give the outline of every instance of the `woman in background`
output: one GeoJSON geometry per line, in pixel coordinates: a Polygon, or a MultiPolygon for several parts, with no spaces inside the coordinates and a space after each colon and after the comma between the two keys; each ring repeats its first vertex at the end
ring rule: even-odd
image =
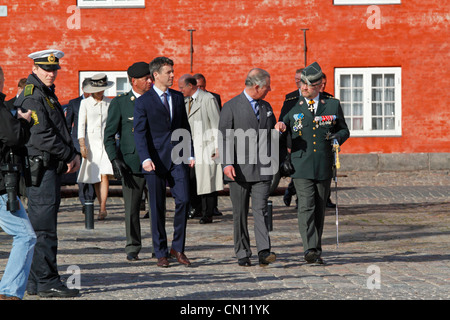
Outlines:
{"type": "Polygon", "coordinates": [[[78,128],[78,138],[80,145],[80,151],[83,158],[77,181],[83,183],[94,184],[95,191],[100,205],[98,220],[104,220],[107,215],[106,207],[109,185],[109,176],[113,174],[112,166],[104,147],[103,140],[103,134],[105,127],[110,103],[111,99],[104,96],[104,91],[114,85],[114,82],[107,80],[107,76],[103,73],[93,75],[89,84],[85,87],[84,92],[91,93],[90,97],[83,99],[80,105],[78,128]]]}

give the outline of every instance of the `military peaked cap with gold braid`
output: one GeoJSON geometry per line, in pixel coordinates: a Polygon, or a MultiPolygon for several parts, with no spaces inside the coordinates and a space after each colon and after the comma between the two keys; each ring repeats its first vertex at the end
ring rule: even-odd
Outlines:
{"type": "Polygon", "coordinates": [[[59,59],[60,59],[65,55],[62,51],[54,49],[47,49],[49,50],[44,50],[32,53],[28,56],[30,58],[34,60],[35,65],[37,65],[43,69],[47,71],[51,71],[60,69],[59,63],[59,59]]]}

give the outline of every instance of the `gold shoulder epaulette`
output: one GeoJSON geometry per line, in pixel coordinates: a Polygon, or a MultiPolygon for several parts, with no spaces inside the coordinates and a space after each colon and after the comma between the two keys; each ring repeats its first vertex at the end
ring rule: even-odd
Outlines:
{"type": "Polygon", "coordinates": [[[294,96],[296,97],[292,97],[285,99],[285,103],[287,101],[295,100],[299,99],[299,96],[294,96]]]}
{"type": "Polygon", "coordinates": [[[34,86],[33,84],[29,84],[25,86],[24,91],[24,95],[25,97],[33,94],[34,86]]]}

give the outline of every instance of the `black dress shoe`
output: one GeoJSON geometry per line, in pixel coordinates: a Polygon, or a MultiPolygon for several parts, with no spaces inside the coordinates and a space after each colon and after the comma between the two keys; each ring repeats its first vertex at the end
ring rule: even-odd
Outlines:
{"type": "Polygon", "coordinates": [[[138,256],[137,254],[127,254],[126,259],[129,261],[137,261],[141,260],[138,256]]]}
{"type": "Polygon", "coordinates": [[[192,208],[189,212],[188,217],[190,219],[194,219],[196,217],[202,217],[202,215],[201,210],[193,209],[192,208]]]}
{"type": "Polygon", "coordinates": [[[242,258],[238,260],[238,265],[241,266],[247,267],[251,266],[251,262],[249,258],[247,257],[243,258],[242,258]]]}
{"type": "Polygon", "coordinates": [[[272,262],[274,262],[276,259],[276,254],[267,250],[263,250],[258,253],[259,261],[260,266],[265,266],[272,262]]]}
{"type": "Polygon", "coordinates": [[[206,224],[211,223],[213,222],[213,218],[211,217],[202,217],[199,221],[200,224],[206,224]]]}
{"type": "Polygon", "coordinates": [[[63,298],[68,297],[74,297],[78,295],[79,294],[79,290],[74,288],[75,289],[70,289],[65,286],[66,285],[61,284],[60,286],[43,291],[38,292],[39,297],[59,297],[63,298]]]}
{"type": "Polygon", "coordinates": [[[286,188],[286,191],[283,197],[284,204],[289,207],[291,202],[292,197],[288,190],[286,188]]]}
{"type": "Polygon", "coordinates": [[[215,207],[213,211],[213,216],[221,216],[223,215],[222,212],[219,211],[217,207],[215,207]]]}
{"type": "Polygon", "coordinates": [[[331,199],[328,198],[326,206],[328,208],[336,208],[336,204],[332,203],[331,199]]]}
{"type": "Polygon", "coordinates": [[[306,250],[304,257],[305,261],[309,263],[312,263],[316,261],[320,257],[316,249],[308,249],[310,250],[306,250]]]}
{"type": "Polygon", "coordinates": [[[306,262],[309,264],[320,265],[324,265],[325,263],[321,257],[318,257],[317,259],[311,262],[306,262]]]}

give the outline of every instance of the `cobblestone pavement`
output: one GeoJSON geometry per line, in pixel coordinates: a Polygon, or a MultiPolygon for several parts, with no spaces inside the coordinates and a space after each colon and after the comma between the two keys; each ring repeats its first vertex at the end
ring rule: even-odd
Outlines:
{"type": "MultiPolygon", "coordinates": [[[[249,218],[250,233],[254,249],[251,267],[239,267],[234,255],[231,204],[226,193],[219,197],[219,208],[224,216],[216,217],[213,224],[200,225],[197,219],[189,220],[187,228],[186,254],[193,264],[188,269],[173,260],[169,268],[157,268],[156,259],[151,257],[151,243],[148,219],[141,219],[144,246],[138,262],[127,262],[124,251],[125,235],[123,202],[121,197],[109,197],[108,202],[108,218],[104,221],[95,221],[95,230],[85,230],[84,218],[77,197],[63,198],[58,220],[59,251],[58,264],[63,280],[80,279],[81,295],[72,300],[223,300],[293,300],[306,299],[335,300],[450,300],[450,174],[446,171],[380,173],[369,172],[343,172],[338,177],[339,246],[337,246],[335,209],[327,209],[323,240],[323,258],[327,264],[320,266],[306,264],[303,259],[301,241],[297,226],[297,216],[294,207],[286,207],[283,202],[282,192],[289,180],[283,179],[280,184],[281,192],[270,198],[273,202],[273,230],[271,234],[272,248],[277,254],[277,261],[266,267],[260,267],[257,262],[251,214],[249,218]],[[79,270],[79,278],[74,274],[69,270],[79,270]]],[[[12,239],[1,230],[0,235],[0,270],[4,270],[12,239]]],[[[173,200],[168,198],[167,226],[169,242],[172,234],[173,200]]],[[[45,300],[36,296],[24,295],[26,300],[45,300]]],[[[335,185],[333,181],[332,186],[332,201],[336,201],[335,185]]]]}

